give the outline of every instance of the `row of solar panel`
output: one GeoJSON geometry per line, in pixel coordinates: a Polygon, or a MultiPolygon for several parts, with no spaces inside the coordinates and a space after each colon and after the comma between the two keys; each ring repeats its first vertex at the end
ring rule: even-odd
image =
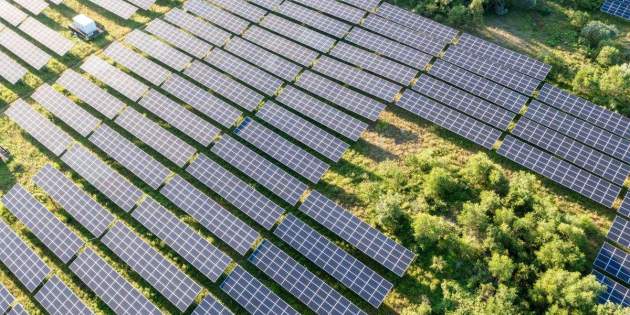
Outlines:
{"type": "Polygon", "coordinates": [[[630,3],[626,0],[606,0],[601,7],[601,11],[612,15],[620,17],[627,20],[630,20],[630,3]]]}
{"type": "Polygon", "coordinates": [[[136,13],[138,9],[149,10],[151,6],[155,3],[155,0],[127,0],[128,2],[121,0],[88,0],[92,3],[102,8],[120,18],[126,20],[132,17],[136,13]]]}

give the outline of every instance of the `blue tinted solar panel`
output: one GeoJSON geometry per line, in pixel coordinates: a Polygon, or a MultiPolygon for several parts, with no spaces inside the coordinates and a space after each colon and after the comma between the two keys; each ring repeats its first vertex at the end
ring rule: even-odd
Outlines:
{"type": "Polygon", "coordinates": [[[626,0],[608,0],[601,6],[601,11],[606,13],[620,17],[630,21],[630,3],[626,0]]]}
{"type": "Polygon", "coordinates": [[[229,315],[233,314],[232,312],[211,296],[207,295],[197,307],[193,310],[192,315],[229,315]]]}
{"type": "Polygon", "coordinates": [[[625,306],[630,306],[630,290],[622,285],[613,280],[601,273],[593,269],[593,273],[596,277],[599,282],[606,286],[606,290],[599,296],[598,301],[603,304],[603,303],[610,302],[618,304],[625,306]]]}
{"type": "Polygon", "coordinates": [[[630,222],[627,220],[619,216],[616,216],[610,229],[607,235],[608,239],[621,245],[626,247],[626,248],[630,249],[630,222]]]}
{"type": "Polygon", "coordinates": [[[604,243],[600,250],[598,255],[594,262],[594,266],[612,275],[616,278],[627,284],[630,284],[630,255],[627,253],[607,243],[604,243]]]}
{"type": "Polygon", "coordinates": [[[50,272],[50,269],[38,255],[25,243],[21,239],[3,220],[0,220],[0,260],[23,285],[32,293],[50,272]]]}

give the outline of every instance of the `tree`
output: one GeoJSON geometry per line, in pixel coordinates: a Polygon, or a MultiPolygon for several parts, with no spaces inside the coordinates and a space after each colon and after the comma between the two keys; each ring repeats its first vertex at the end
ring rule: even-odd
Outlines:
{"type": "Polygon", "coordinates": [[[536,256],[539,263],[548,268],[570,268],[579,270],[584,267],[586,258],[584,254],[577,245],[572,242],[556,239],[542,245],[536,253],[536,256]]]}
{"type": "Polygon", "coordinates": [[[606,96],[611,107],[615,107],[627,111],[630,103],[630,64],[626,62],[626,64],[614,66],[610,68],[601,76],[600,83],[600,87],[602,94],[606,96]]]}
{"type": "Polygon", "coordinates": [[[388,194],[383,196],[376,206],[374,210],[377,224],[390,231],[391,232],[396,232],[405,221],[406,214],[402,208],[402,204],[404,200],[400,194],[388,194]]]}
{"type": "Polygon", "coordinates": [[[611,46],[603,46],[597,56],[596,60],[600,65],[605,66],[610,66],[619,63],[621,60],[621,53],[619,49],[615,47],[611,46]]]}
{"type": "Polygon", "coordinates": [[[445,169],[440,167],[436,167],[427,175],[423,186],[423,190],[426,197],[439,201],[444,200],[457,200],[461,198],[465,189],[459,182],[455,176],[445,169]]]}
{"type": "Polygon", "coordinates": [[[595,67],[591,65],[587,65],[580,68],[576,74],[572,82],[572,87],[573,91],[586,97],[592,99],[599,94],[599,83],[601,74],[600,70],[595,67]]]}
{"type": "Polygon", "coordinates": [[[515,264],[509,256],[496,253],[493,253],[488,263],[488,269],[494,278],[495,278],[499,281],[504,283],[508,282],[511,278],[515,269],[515,264]]]}
{"type": "Polygon", "coordinates": [[[461,5],[457,5],[448,11],[447,19],[447,23],[456,26],[460,26],[465,24],[469,21],[471,16],[469,10],[465,6],[461,5]]]}
{"type": "Polygon", "coordinates": [[[440,217],[424,213],[418,213],[415,217],[413,222],[414,238],[421,249],[425,250],[436,247],[444,249],[453,244],[457,237],[457,229],[454,225],[440,217]]]}
{"type": "Polygon", "coordinates": [[[591,16],[588,12],[576,10],[575,11],[571,11],[569,12],[570,24],[577,29],[580,30],[590,21],[591,17],[591,16]]]}
{"type": "Polygon", "coordinates": [[[578,272],[571,272],[561,269],[554,268],[543,273],[530,290],[530,294],[533,302],[542,309],[555,313],[588,313],[593,312],[597,298],[604,288],[596,279],[592,274],[584,277],[578,272]]]}
{"type": "Polygon", "coordinates": [[[596,47],[602,41],[616,38],[619,34],[619,31],[616,26],[606,24],[600,21],[591,21],[582,28],[581,35],[592,47],[596,47]]]}
{"type": "Polygon", "coordinates": [[[508,181],[503,172],[498,166],[498,165],[492,162],[485,153],[479,153],[472,156],[461,170],[461,175],[470,187],[474,187],[479,189],[486,188],[492,189],[501,194],[506,193],[509,185],[508,181]]]}

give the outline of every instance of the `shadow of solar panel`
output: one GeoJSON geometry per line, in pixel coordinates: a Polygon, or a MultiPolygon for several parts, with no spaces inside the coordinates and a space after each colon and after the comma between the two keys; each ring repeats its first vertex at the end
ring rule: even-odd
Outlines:
{"type": "Polygon", "coordinates": [[[23,21],[29,16],[21,10],[16,7],[8,2],[4,0],[0,0],[0,18],[12,26],[16,27],[23,21]]]}
{"type": "Polygon", "coordinates": [[[202,301],[193,311],[191,315],[230,315],[234,314],[231,311],[221,304],[215,299],[212,296],[208,295],[202,301]]]}
{"type": "Polygon", "coordinates": [[[302,68],[296,64],[273,53],[250,42],[239,37],[235,37],[230,40],[225,49],[230,52],[269,72],[287,81],[291,81],[295,78],[302,68]]]}
{"type": "Polygon", "coordinates": [[[125,38],[125,42],[140,50],[164,64],[178,71],[182,70],[192,61],[191,57],[164,43],[137,29],[129,33],[125,38]]]}
{"type": "Polygon", "coordinates": [[[379,0],[340,0],[343,2],[352,5],[356,7],[367,11],[371,11],[377,7],[381,1],[379,0]]]}
{"type": "Polygon", "coordinates": [[[337,162],[341,157],[349,145],[341,140],[332,135],[297,115],[281,107],[272,101],[268,101],[263,108],[256,113],[256,116],[264,120],[273,126],[331,160],[337,162]]]}
{"type": "Polygon", "coordinates": [[[145,227],[159,238],[209,279],[214,282],[219,278],[232,260],[232,259],[210,243],[204,238],[153,199],[149,197],[141,203],[139,207],[132,212],[132,216],[145,227]]]}
{"type": "MultiPolygon", "coordinates": [[[[228,104],[219,98],[200,88],[191,82],[178,75],[174,75],[166,81],[162,87],[163,89],[184,102],[190,105],[197,110],[227,128],[231,127],[241,115],[241,112],[228,104]]],[[[202,77],[203,73],[199,72],[196,76],[202,77]]]]}
{"type": "Polygon", "coordinates": [[[0,64],[4,65],[0,70],[0,76],[12,84],[15,84],[29,71],[21,65],[3,52],[0,52],[0,64]]]}
{"type": "Polygon", "coordinates": [[[5,28],[0,31],[0,44],[19,58],[37,70],[41,70],[48,62],[51,58],[51,56],[27,40],[8,28],[5,28]]]}
{"type": "Polygon", "coordinates": [[[553,108],[537,101],[532,101],[529,106],[525,116],[541,124],[608,154],[625,162],[630,162],[630,140],[624,139],[609,132],[553,108]]]}
{"type": "Polygon", "coordinates": [[[15,301],[15,297],[2,285],[0,283],[0,313],[4,313],[9,309],[11,304],[15,301]]]}
{"type": "Polygon", "coordinates": [[[70,145],[73,141],[71,137],[35,110],[29,104],[18,98],[5,112],[6,115],[50,151],[57,156],[61,155],[70,145]]]}
{"type": "Polygon", "coordinates": [[[413,89],[444,104],[467,114],[472,117],[484,122],[500,130],[506,130],[514,117],[516,116],[516,113],[508,111],[491,103],[459,89],[425,75],[423,75],[418,80],[413,89]]]}
{"type": "Polygon", "coordinates": [[[189,11],[203,18],[208,21],[229,31],[236,34],[240,34],[249,26],[249,22],[205,1],[201,0],[191,0],[184,3],[183,8],[187,11],[189,11]]]}
{"type": "Polygon", "coordinates": [[[290,39],[321,52],[326,52],[333,46],[336,41],[334,38],[328,36],[310,29],[301,25],[285,19],[277,15],[268,15],[260,24],[260,26],[267,28],[290,39]]]}
{"type": "Polygon", "coordinates": [[[402,25],[419,32],[421,32],[429,35],[436,40],[445,44],[452,42],[459,32],[457,30],[424,17],[417,13],[406,10],[390,3],[384,2],[379,7],[376,13],[384,18],[402,25]]]}
{"type": "Polygon", "coordinates": [[[291,2],[283,2],[275,11],[280,14],[285,16],[328,34],[329,34],[338,38],[342,38],[347,32],[349,32],[352,26],[343,22],[327,16],[314,10],[308,8],[291,2]]]}
{"type": "Polygon", "coordinates": [[[163,16],[165,20],[183,29],[188,31],[198,37],[216,46],[222,46],[228,40],[231,35],[230,33],[221,29],[178,8],[174,8],[163,16]]]}
{"type": "Polygon", "coordinates": [[[83,147],[78,144],[69,149],[67,153],[63,155],[62,160],[71,168],[121,208],[125,211],[129,212],[144,193],[132,184],[93,154],[83,147]]]}
{"type": "Polygon", "coordinates": [[[374,32],[419,50],[433,56],[438,56],[446,46],[444,42],[439,41],[429,35],[418,32],[396,23],[387,20],[377,15],[371,14],[367,18],[363,23],[363,27],[374,32]]]}
{"type": "Polygon", "coordinates": [[[392,284],[359,261],[337,246],[313,229],[291,214],[289,214],[274,231],[274,234],[310,260],[316,265],[325,271],[354,292],[374,307],[378,308],[393,286],[392,284]]]}
{"type": "Polygon", "coordinates": [[[50,269],[38,255],[19,238],[3,220],[0,220],[0,260],[6,267],[26,288],[29,292],[33,292],[50,272],[50,269]]]}
{"type": "Polygon", "coordinates": [[[269,230],[284,212],[282,208],[277,205],[243,181],[203,154],[198,155],[200,156],[185,170],[197,179],[247,215],[266,229],[269,230]]]}
{"type": "Polygon", "coordinates": [[[143,115],[131,108],[128,108],[116,118],[115,123],[123,128],[171,161],[180,167],[186,164],[192,157],[196,151],[196,149],[143,115]]]}
{"type": "Polygon", "coordinates": [[[113,59],[117,63],[122,65],[146,80],[158,86],[164,82],[171,74],[171,72],[157,64],[117,42],[113,42],[104,52],[104,54],[113,59]]]}
{"type": "Polygon", "coordinates": [[[23,32],[42,44],[60,56],[64,55],[75,45],[72,41],[63,36],[59,33],[33,18],[34,17],[30,17],[20,24],[19,29],[23,32]]]}
{"type": "Polygon", "coordinates": [[[608,180],[621,186],[630,173],[630,166],[607,155],[550,129],[543,126],[526,118],[521,118],[512,132],[514,135],[571,162],[580,167],[590,171],[608,180]]]}
{"type": "Polygon", "coordinates": [[[371,120],[374,122],[385,108],[385,104],[363,95],[328,79],[311,71],[305,71],[296,84],[304,89],[337,105],[371,120]]]}
{"type": "Polygon", "coordinates": [[[33,15],[37,15],[39,14],[50,5],[44,1],[42,0],[15,0],[15,2],[32,13],[33,15]]]}
{"type": "Polygon", "coordinates": [[[307,0],[296,0],[295,2],[299,3],[325,13],[334,17],[344,20],[353,24],[359,24],[359,21],[365,16],[365,11],[342,3],[335,0],[321,0],[317,1],[307,0]]]}
{"type": "Polygon", "coordinates": [[[618,208],[618,213],[625,216],[626,217],[630,217],[630,195],[626,195],[619,209],[618,208]]]}
{"type": "MultiPolygon", "coordinates": [[[[354,141],[356,141],[367,128],[367,124],[326,104],[294,87],[290,85],[285,87],[280,95],[276,99],[280,102],[299,113],[354,141]]],[[[263,108],[259,113],[265,110],[263,108]]]]}
{"type": "Polygon", "coordinates": [[[499,154],[537,173],[594,201],[609,207],[611,207],[622,188],[587,172],[565,161],[563,161],[541,150],[523,142],[513,137],[507,136],[498,151],[499,154]]]}
{"type": "Polygon", "coordinates": [[[594,269],[592,272],[600,283],[606,286],[606,291],[602,293],[598,298],[598,302],[602,304],[609,302],[622,305],[626,307],[630,306],[630,290],[622,285],[613,280],[599,272],[594,269]]]}
{"type": "Polygon", "coordinates": [[[250,21],[255,23],[259,21],[267,14],[267,11],[249,3],[247,1],[239,0],[209,0],[213,3],[220,7],[244,18],[250,21]]]}
{"type": "Polygon", "coordinates": [[[287,173],[280,168],[237,141],[237,140],[225,134],[211,149],[212,152],[254,180],[259,183],[290,204],[295,206],[301,195],[307,190],[307,185],[287,173]]]}
{"type": "Polygon", "coordinates": [[[137,8],[132,5],[120,0],[87,0],[101,7],[119,17],[125,20],[129,19],[133,15],[137,12],[137,8]]]}
{"type": "Polygon", "coordinates": [[[118,133],[106,125],[102,125],[88,138],[91,142],[127,169],[154,189],[156,189],[165,181],[167,176],[171,173],[165,166],[146,153],[132,142],[128,140],[118,133]]]}
{"type": "Polygon", "coordinates": [[[611,241],[626,247],[626,248],[630,248],[630,225],[629,221],[619,216],[616,216],[610,229],[606,237],[611,241]]]}
{"type": "Polygon", "coordinates": [[[606,13],[620,17],[630,21],[630,6],[626,0],[608,0],[601,6],[601,11],[606,13]]]}
{"type": "Polygon", "coordinates": [[[150,33],[160,38],[174,46],[198,58],[204,58],[212,48],[211,45],[185,32],[178,28],[159,19],[154,19],[145,27],[146,32],[150,33]]]}
{"type": "Polygon", "coordinates": [[[99,112],[108,118],[111,119],[126,106],[124,103],[115,97],[105,91],[91,81],[77,73],[71,69],[67,69],[61,76],[56,83],[62,86],[76,96],[82,101],[86,103],[99,112]]]}
{"type": "Polygon", "coordinates": [[[92,55],[81,65],[81,69],[87,72],[99,80],[105,83],[131,100],[136,101],[149,89],[149,87],[127,74],[118,69],[94,55],[92,55]]]}
{"type": "Polygon", "coordinates": [[[56,276],[54,276],[49,280],[48,280],[38,292],[35,297],[37,300],[49,314],[54,315],[80,314],[82,315],[93,314],[79,298],[56,276]]]}
{"type": "Polygon", "coordinates": [[[420,51],[361,28],[353,28],[351,32],[345,37],[345,40],[389,58],[417,69],[423,69],[428,65],[432,58],[433,57],[420,51]]]}
{"type": "Polygon", "coordinates": [[[136,289],[119,274],[106,262],[94,252],[91,248],[88,248],[78,256],[69,267],[81,280],[88,287],[116,313],[129,315],[138,314],[162,314],[158,308],[148,300],[136,289]]]}
{"type": "Polygon", "coordinates": [[[96,118],[59,92],[46,83],[43,83],[30,97],[37,102],[73,129],[78,132],[81,136],[86,137],[102,122],[96,118]]]}
{"type": "Polygon", "coordinates": [[[64,263],[67,263],[79,250],[84,245],[83,241],[68,228],[46,208],[33,197],[32,195],[19,185],[15,185],[11,190],[2,197],[2,201],[7,208],[39,239],[64,263]]]}
{"type": "Polygon", "coordinates": [[[599,252],[593,264],[596,267],[612,275],[616,278],[627,284],[630,284],[630,255],[621,250],[614,247],[608,243],[604,243],[599,252]]]}
{"type": "Polygon", "coordinates": [[[315,312],[319,314],[366,314],[355,305],[287,254],[267,240],[264,240],[254,252],[249,256],[248,260],[276,282],[315,312]]]}
{"type": "Polygon", "coordinates": [[[429,73],[434,76],[442,80],[452,84],[472,94],[483,98],[517,114],[529,99],[525,96],[466,70],[460,68],[442,60],[437,60],[431,67],[429,73]]]}
{"type": "Polygon", "coordinates": [[[119,221],[104,235],[101,241],[137,273],[163,295],[182,312],[186,310],[200,292],[201,288],[197,283],[182,272],[174,265],[167,260],[157,251],[139,237],[123,223],[119,221]]]}
{"type": "Polygon", "coordinates": [[[236,301],[252,315],[256,315],[275,314],[279,315],[286,314],[298,314],[295,310],[240,266],[237,266],[229,275],[227,279],[221,284],[221,289],[236,301]]]}
{"type": "Polygon", "coordinates": [[[440,104],[413,91],[407,90],[396,105],[422,118],[461,136],[488,149],[490,149],[499,138],[501,134],[501,131],[440,104]]]}
{"type": "Polygon", "coordinates": [[[538,99],[543,102],[563,111],[571,114],[595,125],[601,128],[626,138],[630,138],[630,119],[619,114],[608,110],[575,95],[546,83],[541,90],[538,99]]]}
{"type": "Polygon", "coordinates": [[[29,314],[24,308],[21,304],[16,304],[16,305],[12,307],[12,308],[8,313],[7,311],[7,315],[29,315],[29,314]]]}
{"type": "Polygon", "coordinates": [[[190,215],[207,229],[243,256],[249,250],[258,237],[258,233],[242,221],[233,215],[213,200],[208,197],[185,180],[181,176],[176,176],[161,189],[161,193],[175,205],[190,215]]]}
{"type": "Polygon", "coordinates": [[[266,49],[304,66],[309,66],[316,57],[320,54],[315,51],[291,41],[257,26],[251,26],[243,36],[246,39],[266,49]]]}

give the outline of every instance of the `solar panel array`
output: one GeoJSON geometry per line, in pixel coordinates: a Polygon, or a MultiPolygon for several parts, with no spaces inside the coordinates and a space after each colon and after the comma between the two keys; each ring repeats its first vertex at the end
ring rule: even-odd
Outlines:
{"type": "Polygon", "coordinates": [[[92,55],[81,65],[81,69],[87,72],[99,80],[105,83],[126,97],[133,101],[137,101],[148,90],[148,86],[144,84],[94,55],[92,55]]]}
{"type": "Polygon", "coordinates": [[[33,14],[36,15],[40,14],[41,12],[49,6],[45,1],[41,0],[15,0],[15,2],[29,11],[33,14]]]}
{"type": "Polygon", "coordinates": [[[213,46],[180,29],[159,19],[155,19],[148,23],[145,29],[148,32],[160,38],[187,53],[198,58],[202,58],[207,55],[213,46]]]}
{"type": "Polygon", "coordinates": [[[19,58],[37,70],[39,70],[45,66],[51,58],[51,56],[27,40],[8,28],[5,28],[0,31],[0,44],[19,58]]]}
{"type": "Polygon", "coordinates": [[[621,204],[620,208],[618,209],[618,213],[623,215],[627,217],[630,217],[630,195],[629,195],[625,197],[621,204]]]}
{"type": "Polygon", "coordinates": [[[121,0],[88,0],[91,2],[101,7],[117,16],[122,19],[126,20],[136,13],[137,9],[136,7],[132,5],[121,0]]]}
{"type": "Polygon", "coordinates": [[[117,63],[122,65],[136,74],[155,85],[159,86],[161,84],[170,76],[171,72],[159,65],[149,60],[148,59],[117,42],[110,44],[108,48],[104,50],[104,54],[113,59],[117,63]]]}
{"type": "Polygon", "coordinates": [[[312,62],[319,54],[315,51],[300,45],[290,40],[277,35],[257,26],[251,26],[242,37],[266,49],[304,66],[309,66],[312,62]]]}
{"type": "Polygon", "coordinates": [[[165,20],[183,29],[208,42],[216,46],[222,46],[227,41],[230,36],[230,33],[221,29],[190,14],[178,8],[174,8],[164,15],[164,20],[165,20]]]}
{"type": "Polygon", "coordinates": [[[155,2],[155,0],[127,0],[131,3],[137,7],[138,7],[144,10],[149,10],[151,7],[155,2]]]}
{"type": "Polygon", "coordinates": [[[611,241],[616,243],[626,248],[630,248],[630,225],[629,221],[620,216],[616,216],[608,233],[607,238],[611,241]]]}
{"type": "Polygon", "coordinates": [[[5,0],[0,0],[0,18],[12,26],[16,27],[23,21],[28,17],[28,15],[10,3],[5,0]]]}
{"type": "Polygon", "coordinates": [[[622,306],[626,307],[630,306],[630,289],[629,289],[613,280],[601,273],[593,269],[593,273],[596,277],[599,282],[606,286],[606,291],[601,294],[598,298],[599,303],[603,303],[610,302],[622,305],[622,306]]]}
{"type": "Polygon", "coordinates": [[[604,243],[597,256],[593,265],[603,271],[622,281],[623,283],[630,284],[630,255],[624,251],[617,248],[607,243],[604,243]]]}
{"type": "Polygon", "coordinates": [[[190,315],[211,315],[209,314],[218,315],[232,315],[233,313],[214,298],[208,294],[201,302],[193,311],[190,315]]]}
{"type": "Polygon", "coordinates": [[[433,57],[414,48],[402,44],[378,34],[369,31],[361,28],[353,28],[351,32],[345,37],[345,40],[392,59],[417,69],[423,69],[427,66],[433,57]]]}
{"type": "Polygon", "coordinates": [[[282,17],[275,15],[268,15],[260,24],[260,25],[275,32],[320,52],[326,52],[333,46],[336,41],[336,39],[310,29],[301,25],[282,18],[282,17]]]}
{"type": "Polygon", "coordinates": [[[15,297],[1,284],[0,285],[0,313],[4,313],[9,309],[11,304],[15,301],[15,297]]]}
{"type": "Polygon", "coordinates": [[[630,21],[630,6],[626,0],[606,0],[601,7],[601,11],[609,14],[623,18],[630,21]]]}
{"type": "Polygon", "coordinates": [[[66,38],[56,31],[50,28],[32,17],[29,17],[20,24],[19,29],[23,32],[42,44],[60,56],[64,56],[74,45],[72,41],[66,38]]]}
{"type": "Polygon", "coordinates": [[[302,68],[298,65],[267,50],[239,37],[236,37],[231,39],[225,48],[226,50],[271,73],[287,81],[292,81],[298,74],[302,68]]]}
{"type": "Polygon", "coordinates": [[[0,220],[0,260],[6,267],[24,286],[29,292],[33,292],[42,282],[46,276],[50,273],[50,269],[38,255],[25,243],[21,239],[3,220],[0,220]]]}
{"type": "Polygon", "coordinates": [[[294,20],[305,24],[311,27],[336,37],[339,38],[343,37],[350,29],[351,25],[327,16],[314,10],[292,2],[283,2],[275,11],[294,20]]]}
{"type": "Polygon", "coordinates": [[[71,69],[68,69],[60,76],[56,83],[62,86],[81,100],[89,105],[108,118],[111,119],[125,107],[124,103],[105,91],[89,80],[71,69]]]}
{"type": "Polygon", "coordinates": [[[435,40],[431,37],[422,34],[383,18],[377,15],[371,14],[363,23],[363,27],[378,34],[385,36],[430,55],[434,56],[438,56],[445,46],[445,43],[435,40]]]}
{"type": "Polygon", "coordinates": [[[384,2],[380,4],[376,13],[381,16],[389,20],[405,26],[416,31],[428,34],[430,36],[436,40],[443,43],[451,43],[458,34],[457,30],[424,17],[414,12],[409,11],[392,4],[384,2]]]}
{"type": "Polygon", "coordinates": [[[304,0],[295,0],[299,3],[325,13],[329,15],[346,21],[354,24],[358,24],[360,20],[364,17],[365,11],[342,3],[335,0],[322,0],[318,1],[304,0]]]}
{"type": "Polygon", "coordinates": [[[205,1],[201,0],[191,0],[184,3],[183,8],[187,11],[189,11],[199,16],[216,25],[218,25],[235,34],[240,34],[249,26],[249,22],[205,1]]]}
{"type": "Polygon", "coordinates": [[[35,296],[37,300],[50,315],[64,315],[71,314],[84,315],[93,314],[79,298],[56,276],[54,276],[45,283],[35,296]]]}
{"type": "Polygon", "coordinates": [[[21,304],[15,304],[17,305],[13,306],[9,312],[7,312],[7,315],[29,315],[29,314],[24,308],[21,304]]]}
{"type": "Polygon", "coordinates": [[[349,4],[367,11],[371,11],[375,9],[379,4],[382,1],[378,0],[342,0],[342,2],[349,4]]]}
{"type": "Polygon", "coordinates": [[[0,64],[3,64],[3,66],[0,70],[0,76],[12,84],[15,84],[29,71],[21,65],[3,52],[0,52],[0,64]]]}
{"type": "Polygon", "coordinates": [[[262,9],[243,0],[211,0],[211,2],[250,21],[255,22],[259,21],[267,12],[266,10],[262,9]]]}
{"type": "Polygon", "coordinates": [[[192,58],[180,51],[160,41],[137,29],[129,33],[125,38],[125,42],[140,50],[164,64],[178,71],[182,70],[191,62],[192,58]]]}

